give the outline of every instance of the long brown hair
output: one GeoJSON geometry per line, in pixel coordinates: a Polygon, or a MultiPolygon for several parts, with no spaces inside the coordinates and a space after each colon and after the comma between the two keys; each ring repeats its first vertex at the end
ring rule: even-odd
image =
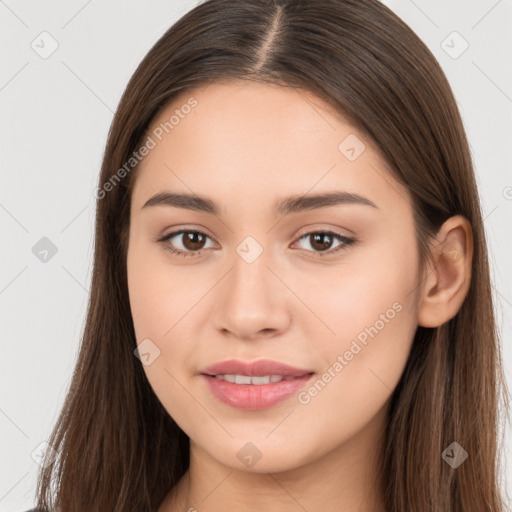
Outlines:
{"type": "Polygon", "coordinates": [[[142,142],[150,123],[160,109],[182,91],[205,84],[235,80],[253,80],[315,92],[376,144],[394,177],[406,186],[412,196],[421,263],[429,257],[427,242],[446,219],[459,213],[469,220],[473,229],[474,249],[470,290],[457,315],[439,328],[418,327],[407,365],[391,400],[381,462],[386,510],[392,512],[497,512],[505,509],[499,489],[498,426],[501,393],[506,391],[495,319],[484,228],[468,141],[452,90],[436,59],[417,35],[388,8],[376,0],[207,0],[183,15],[153,46],[130,79],[113,120],[104,155],[98,189],[93,273],[87,317],[78,359],[66,400],[49,441],[59,456],[39,473],[37,497],[40,510],[123,512],[155,511],[189,466],[189,440],[157,399],[134,352],[136,345],[127,289],[126,262],[131,184],[136,171],[125,166],[142,142]],[[444,461],[441,453],[455,441],[470,455],[456,470],[444,461]]]}

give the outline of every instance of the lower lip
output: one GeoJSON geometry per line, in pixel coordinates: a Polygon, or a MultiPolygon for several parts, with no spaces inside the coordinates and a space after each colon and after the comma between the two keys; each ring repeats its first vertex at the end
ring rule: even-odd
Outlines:
{"type": "Polygon", "coordinates": [[[259,385],[231,383],[208,375],[201,375],[206,381],[213,394],[222,402],[234,408],[248,410],[259,410],[268,408],[284,400],[304,386],[311,378],[313,374],[306,375],[302,377],[298,377],[291,380],[284,380],[279,382],[259,385]]]}

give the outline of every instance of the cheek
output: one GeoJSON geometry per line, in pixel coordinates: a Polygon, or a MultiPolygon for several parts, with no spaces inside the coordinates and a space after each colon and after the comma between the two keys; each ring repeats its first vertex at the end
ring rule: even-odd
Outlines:
{"type": "Polygon", "coordinates": [[[395,236],[380,237],[360,250],[348,255],[337,268],[330,268],[323,273],[315,272],[314,276],[308,277],[302,293],[311,300],[318,315],[330,327],[329,342],[338,340],[342,342],[355,337],[369,327],[377,323],[380,331],[391,331],[390,326],[396,328],[404,322],[408,324],[416,324],[416,295],[414,291],[417,285],[419,260],[412,225],[408,238],[397,231],[395,236]]]}
{"type": "Polygon", "coordinates": [[[150,338],[159,343],[171,337],[175,328],[191,307],[200,300],[204,290],[197,281],[193,279],[193,275],[179,268],[174,268],[167,262],[162,250],[155,250],[147,245],[135,243],[128,249],[127,266],[129,298],[137,342],[144,338],[150,338]]]}
{"type": "Polygon", "coordinates": [[[127,263],[129,298],[137,344],[144,348],[144,352],[150,355],[143,366],[147,379],[155,394],[172,417],[180,419],[188,417],[190,408],[190,396],[184,390],[185,380],[183,379],[184,363],[190,360],[190,352],[193,347],[187,343],[187,337],[178,335],[185,326],[188,312],[204,293],[199,287],[195,290],[193,281],[186,279],[177,271],[171,273],[170,268],[140,245],[135,244],[128,252],[127,263]],[[177,344],[176,339],[183,340],[177,344]]]}
{"type": "Polygon", "coordinates": [[[155,251],[154,248],[135,243],[128,251],[127,260],[127,270],[129,299],[135,334],[137,344],[145,343],[158,355],[150,365],[144,365],[144,369],[151,383],[159,397],[173,395],[173,391],[179,395],[180,388],[169,387],[171,374],[181,381],[184,374],[191,374],[192,368],[187,366],[195,360],[191,356],[197,336],[191,335],[191,328],[199,323],[196,316],[198,306],[208,290],[204,280],[198,278],[193,266],[176,267],[170,264],[163,249],[155,251]]]}
{"type": "Polygon", "coordinates": [[[158,270],[154,268],[150,269],[145,265],[139,263],[136,254],[128,265],[128,283],[130,304],[137,342],[140,342],[142,338],[161,339],[172,326],[172,319],[164,312],[173,311],[173,306],[177,306],[177,300],[173,294],[165,293],[165,277],[159,275],[158,270]]]}
{"type": "Polygon", "coordinates": [[[339,415],[344,416],[351,410],[350,417],[360,421],[368,415],[374,414],[388,399],[403,373],[417,325],[417,305],[414,291],[418,272],[418,264],[416,248],[412,242],[399,246],[391,243],[381,244],[372,251],[368,251],[355,263],[340,267],[340,272],[329,274],[330,282],[316,282],[316,291],[308,295],[318,314],[330,329],[323,329],[324,335],[315,337],[318,352],[322,355],[324,371],[317,382],[302,395],[301,403],[309,403],[320,410],[332,408],[334,402],[344,410],[339,415]]]}

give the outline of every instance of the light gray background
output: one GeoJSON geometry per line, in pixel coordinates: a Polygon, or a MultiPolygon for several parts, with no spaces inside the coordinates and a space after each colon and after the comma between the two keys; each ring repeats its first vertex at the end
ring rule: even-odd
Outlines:
{"type": "MultiPolygon", "coordinates": [[[[143,56],[170,25],[198,2],[188,0],[118,1],[110,0],[36,1],[0,0],[0,145],[0,217],[1,235],[0,266],[0,340],[3,348],[0,363],[0,420],[2,451],[0,462],[0,511],[20,512],[32,508],[38,465],[31,457],[40,443],[47,438],[56,419],[70,381],[84,323],[92,265],[94,206],[93,196],[109,126],[124,87],[143,56]],[[50,238],[58,252],[43,263],[31,251],[42,237],[50,238]],[[58,49],[45,60],[30,46],[34,44],[39,52],[51,50],[51,39],[39,35],[45,30],[58,42],[58,49]]],[[[511,387],[512,351],[510,345],[512,310],[512,247],[510,239],[512,215],[511,137],[512,133],[512,0],[449,1],[389,0],[385,2],[425,41],[444,69],[456,95],[471,144],[484,210],[485,222],[490,248],[498,319],[502,336],[507,377],[511,387]],[[457,31],[470,47],[455,59],[465,42],[452,32],[457,31]]],[[[508,423],[505,431],[503,487],[512,495],[512,429],[508,423]]]]}

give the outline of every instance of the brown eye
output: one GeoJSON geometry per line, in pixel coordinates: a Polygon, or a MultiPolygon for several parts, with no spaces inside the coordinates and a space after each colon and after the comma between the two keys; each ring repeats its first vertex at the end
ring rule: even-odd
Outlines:
{"type": "Polygon", "coordinates": [[[317,233],[310,235],[311,245],[312,247],[321,251],[328,250],[332,244],[334,238],[330,234],[324,233],[317,233]]]}
{"type": "Polygon", "coordinates": [[[206,237],[202,234],[198,232],[183,232],[182,235],[183,235],[182,242],[185,248],[192,251],[196,251],[202,249],[204,245],[206,237]]]}
{"type": "Polygon", "coordinates": [[[313,250],[312,252],[316,252],[323,256],[323,253],[332,254],[348,247],[356,242],[355,239],[346,237],[330,231],[324,232],[323,230],[318,232],[310,232],[300,237],[299,240],[304,240],[308,241],[310,246],[313,250]],[[332,245],[335,241],[339,242],[338,246],[331,250],[332,245]]]}
{"type": "Polygon", "coordinates": [[[182,256],[194,256],[200,253],[205,247],[205,243],[210,237],[201,232],[193,230],[180,230],[166,235],[158,240],[157,241],[163,244],[164,248],[172,253],[182,256]],[[173,242],[172,239],[176,239],[173,242]]]}

